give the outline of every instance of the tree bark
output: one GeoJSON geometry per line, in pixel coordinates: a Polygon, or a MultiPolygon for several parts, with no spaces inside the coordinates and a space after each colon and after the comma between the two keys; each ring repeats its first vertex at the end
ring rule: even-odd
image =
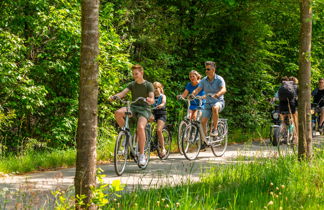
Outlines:
{"type": "Polygon", "coordinates": [[[99,0],[82,0],[81,3],[82,14],[81,23],[81,47],[80,70],[79,115],[77,133],[77,155],[76,164],[75,187],[75,193],[76,197],[82,195],[87,196],[83,200],[85,204],[84,206],[76,206],[77,209],[96,209],[96,206],[90,204],[92,196],[91,187],[96,185],[96,149],[97,127],[97,113],[98,91],[98,66],[97,57],[99,53],[98,41],[99,37],[98,27],[99,11],[99,0]]]}
{"type": "Polygon", "coordinates": [[[312,142],[311,111],[311,48],[312,26],[312,10],[311,6],[312,0],[300,0],[300,19],[301,23],[300,36],[299,64],[299,71],[298,75],[299,79],[299,91],[298,95],[299,99],[298,108],[299,132],[299,136],[298,157],[300,160],[305,158],[310,159],[312,155],[312,142]]]}

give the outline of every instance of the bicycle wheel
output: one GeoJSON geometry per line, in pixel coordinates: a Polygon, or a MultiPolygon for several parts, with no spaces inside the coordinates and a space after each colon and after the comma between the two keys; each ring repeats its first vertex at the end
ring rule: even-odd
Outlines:
{"type": "Polygon", "coordinates": [[[198,137],[199,130],[197,126],[192,124],[191,124],[186,127],[185,131],[182,136],[182,150],[184,155],[188,160],[192,160],[196,159],[200,151],[201,143],[201,139],[199,138],[198,137]]]}
{"type": "Polygon", "coordinates": [[[124,131],[120,131],[118,135],[116,140],[114,152],[114,165],[115,171],[118,176],[121,176],[123,173],[124,172],[127,161],[128,147],[128,138],[125,132],[124,131]]]}
{"type": "Polygon", "coordinates": [[[158,143],[157,150],[159,158],[163,160],[167,159],[170,153],[171,147],[171,142],[172,140],[170,131],[167,128],[163,128],[162,133],[162,134],[164,138],[164,145],[166,152],[163,156],[162,146],[161,146],[159,141],[157,140],[158,143]]]}
{"type": "Polygon", "coordinates": [[[180,122],[178,130],[178,136],[177,143],[180,154],[184,155],[183,154],[182,147],[182,136],[187,126],[187,122],[183,120],[183,121],[180,122]]]}
{"type": "Polygon", "coordinates": [[[287,152],[290,154],[296,154],[297,152],[297,144],[296,137],[294,133],[295,133],[295,127],[292,125],[289,126],[293,126],[289,128],[291,129],[288,129],[288,135],[287,148],[287,152]]]}
{"type": "Polygon", "coordinates": [[[224,121],[219,121],[218,124],[217,128],[218,132],[218,136],[216,137],[210,137],[209,141],[213,154],[217,157],[222,157],[225,152],[227,148],[228,140],[228,132],[227,123],[224,121]]]}
{"type": "Polygon", "coordinates": [[[270,142],[271,142],[273,146],[277,146],[279,141],[279,139],[280,129],[278,125],[272,125],[270,129],[270,142]]]}

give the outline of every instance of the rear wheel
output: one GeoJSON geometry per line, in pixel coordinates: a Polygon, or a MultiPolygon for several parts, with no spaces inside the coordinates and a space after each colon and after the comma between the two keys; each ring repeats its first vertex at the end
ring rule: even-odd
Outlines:
{"type": "Polygon", "coordinates": [[[211,149],[213,153],[216,157],[222,157],[225,152],[227,148],[228,140],[228,132],[227,123],[223,121],[219,121],[217,128],[218,132],[218,136],[214,137],[210,137],[210,143],[211,149]]]}
{"type": "Polygon", "coordinates": [[[170,131],[166,128],[163,128],[162,133],[162,134],[164,138],[164,145],[166,152],[167,153],[163,154],[162,147],[160,144],[159,140],[156,141],[158,141],[158,145],[157,150],[159,158],[163,160],[167,159],[170,153],[171,148],[171,144],[172,140],[170,131]]]}
{"type": "Polygon", "coordinates": [[[184,155],[188,160],[192,160],[196,159],[200,151],[201,144],[201,140],[202,139],[198,138],[199,132],[198,127],[194,125],[191,124],[186,127],[185,131],[182,136],[182,150],[184,155]]]}
{"type": "Polygon", "coordinates": [[[276,125],[272,126],[271,125],[270,134],[270,138],[271,136],[270,140],[273,146],[277,146],[279,141],[280,133],[280,127],[276,125]]]}
{"type": "Polygon", "coordinates": [[[127,160],[128,148],[128,141],[127,143],[128,138],[125,132],[124,131],[120,131],[118,135],[116,140],[114,152],[114,165],[115,171],[118,176],[121,176],[123,173],[124,172],[127,160]]]}

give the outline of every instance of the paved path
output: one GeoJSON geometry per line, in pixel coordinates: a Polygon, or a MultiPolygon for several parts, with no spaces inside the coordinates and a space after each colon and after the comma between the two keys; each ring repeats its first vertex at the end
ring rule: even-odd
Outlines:
{"type": "MultiPolygon", "coordinates": [[[[171,185],[199,181],[202,172],[220,164],[235,164],[241,162],[247,162],[252,161],[256,158],[272,158],[278,156],[276,147],[271,146],[266,142],[255,142],[251,144],[241,144],[229,145],[227,150],[223,157],[216,158],[209,149],[200,153],[197,160],[193,161],[189,161],[179,154],[171,154],[167,160],[161,161],[156,157],[152,157],[148,167],[146,170],[139,169],[135,163],[128,164],[123,176],[115,176],[113,164],[97,165],[104,170],[105,175],[104,182],[110,184],[113,180],[120,179],[122,184],[126,184],[128,190],[132,190],[135,188],[146,188],[159,187],[163,185],[171,185]]],[[[40,205],[45,205],[43,200],[51,197],[50,191],[60,190],[64,190],[69,187],[73,187],[73,181],[75,173],[75,168],[68,168],[55,171],[40,172],[17,176],[9,176],[0,178],[0,191],[5,188],[10,191],[17,190],[21,192],[28,192],[29,198],[35,202],[39,199],[40,205]]],[[[323,145],[324,137],[316,138],[315,145],[323,145]]],[[[0,204],[1,202],[1,194],[0,196],[0,204]]]]}

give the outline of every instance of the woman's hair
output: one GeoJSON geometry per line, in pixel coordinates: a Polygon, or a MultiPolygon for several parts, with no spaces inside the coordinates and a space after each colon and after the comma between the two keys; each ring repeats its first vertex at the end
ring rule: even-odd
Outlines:
{"type": "Polygon", "coordinates": [[[298,83],[298,79],[296,77],[292,76],[290,76],[289,79],[289,81],[293,81],[296,86],[298,83]]]}
{"type": "Polygon", "coordinates": [[[281,81],[289,81],[289,78],[287,76],[283,76],[281,79],[281,81]]]}
{"type": "Polygon", "coordinates": [[[201,75],[195,70],[193,70],[189,72],[189,76],[190,78],[190,74],[195,74],[197,78],[197,80],[200,80],[201,79],[201,75]]]}
{"type": "Polygon", "coordinates": [[[134,70],[139,70],[140,72],[144,72],[144,70],[142,66],[138,64],[136,64],[131,67],[132,72],[134,70]]]}
{"type": "Polygon", "coordinates": [[[154,82],[153,85],[155,89],[160,88],[162,93],[164,94],[163,85],[159,82],[154,82]]]}

